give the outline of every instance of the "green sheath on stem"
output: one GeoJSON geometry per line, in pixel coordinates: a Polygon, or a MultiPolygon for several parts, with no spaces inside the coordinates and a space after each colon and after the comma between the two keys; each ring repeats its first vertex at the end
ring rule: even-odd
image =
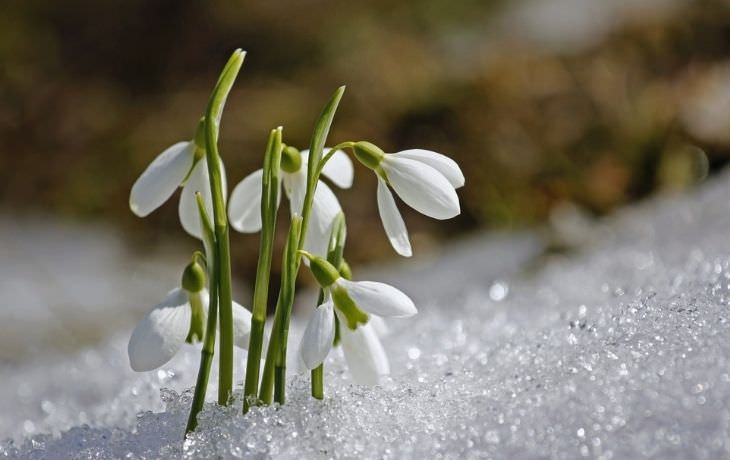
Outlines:
{"type": "Polygon", "coordinates": [[[220,327],[220,350],[218,404],[227,405],[232,397],[233,379],[233,329],[232,306],[231,267],[229,235],[225,198],[226,192],[223,188],[223,174],[217,145],[221,116],[226,100],[245,57],[245,53],[238,48],[232,55],[221,74],[210,98],[205,117],[205,133],[206,155],[213,206],[213,218],[217,256],[215,261],[218,287],[220,327]]]}
{"type": "Polygon", "coordinates": [[[275,228],[277,216],[280,188],[279,184],[282,149],[282,128],[280,127],[270,132],[264,159],[264,164],[262,182],[262,197],[261,204],[262,228],[252,310],[252,321],[244,388],[243,412],[246,413],[257,394],[260,370],[260,362],[262,353],[266,315],[275,228]]]}

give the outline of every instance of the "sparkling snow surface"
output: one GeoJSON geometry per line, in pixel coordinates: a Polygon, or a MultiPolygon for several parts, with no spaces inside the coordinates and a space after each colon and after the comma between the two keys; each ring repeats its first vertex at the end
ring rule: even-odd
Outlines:
{"type": "Polygon", "coordinates": [[[352,386],[337,353],[326,364],[326,401],[313,401],[308,395],[308,378],[298,376],[290,382],[287,406],[255,409],[246,417],[239,415],[240,401],[226,410],[210,404],[201,415],[200,430],[183,442],[182,436],[198,354],[191,346],[161,371],[138,375],[128,370],[125,353],[126,336],[118,336],[99,348],[25,367],[0,368],[3,389],[0,416],[1,433],[14,439],[0,444],[0,457],[37,458],[330,458],[726,458],[730,455],[730,176],[726,172],[689,196],[664,197],[627,210],[594,228],[589,243],[579,254],[552,258],[517,275],[515,270],[537,246],[531,238],[499,239],[497,244],[474,240],[471,251],[463,246],[416,275],[395,271],[368,278],[399,282],[417,299],[421,313],[412,319],[389,322],[390,334],[383,339],[394,371],[391,379],[378,389],[352,386]]]}

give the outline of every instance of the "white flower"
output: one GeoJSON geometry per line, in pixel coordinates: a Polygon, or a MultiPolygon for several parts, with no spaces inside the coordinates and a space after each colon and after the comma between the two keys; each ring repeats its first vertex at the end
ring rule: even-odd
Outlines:
{"type": "MultiPolygon", "coordinates": [[[[239,232],[250,233],[259,231],[262,225],[261,214],[262,170],[257,170],[242,180],[232,191],[228,211],[231,226],[239,232]]],[[[326,255],[327,248],[334,219],[341,211],[341,207],[331,188],[319,180],[314,196],[305,246],[309,252],[320,255],[326,255]]],[[[308,151],[296,152],[286,149],[282,159],[282,184],[290,203],[291,213],[301,215],[306,188],[307,175],[308,151]],[[289,168],[285,167],[289,160],[289,168]],[[284,157],[288,154],[289,158],[284,157]]],[[[322,173],[340,188],[350,188],[353,181],[353,165],[346,153],[337,150],[323,168],[322,173]]],[[[323,149],[325,154],[331,149],[323,149]]]]}
{"type": "MultiPolygon", "coordinates": [[[[167,363],[177,352],[185,341],[202,340],[207,317],[209,296],[206,289],[196,292],[191,292],[179,287],[169,292],[162,302],[153,308],[134,329],[128,345],[128,352],[131,368],[138,372],[153,370],[167,363]],[[197,318],[194,313],[196,306],[200,308],[197,318]]],[[[247,348],[251,324],[251,313],[244,307],[233,301],[234,343],[241,348],[247,348]]]]}
{"type": "Polygon", "coordinates": [[[300,358],[307,369],[314,369],[322,363],[331,350],[335,336],[335,313],[338,317],[341,343],[346,362],[355,382],[365,385],[377,385],[383,376],[389,374],[389,363],[374,326],[376,316],[369,319],[360,309],[372,315],[392,317],[406,317],[416,314],[417,310],[411,299],[402,292],[387,284],[369,281],[353,282],[340,277],[329,287],[333,297],[317,308],[307,325],[300,344],[300,358]]]}
{"type": "MultiPolygon", "coordinates": [[[[178,209],[181,224],[185,231],[197,238],[202,238],[199,214],[194,192],[200,192],[204,200],[209,216],[213,217],[212,199],[209,182],[207,160],[201,149],[192,141],[175,143],[158,155],[134,183],[130,195],[129,202],[131,210],[140,217],[145,217],[168,200],[179,186],[183,186],[178,209]],[[196,151],[198,158],[196,162],[196,151]]],[[[224,197],[226,188],[225,172],[221,161],[221,168],[223,179],[224,197]]]]}
{"type": "Polygon", "coordinates": [[[388,187],[389,184],[404,202],[417,211],[432,218],[443,220],[454,217],[460,213],[460,203],[455,189],[464,185],[464,176],[456,162],[441,154],[427,150],[413,149],[390,154],[386,154],[375,145],[365,142],[357,142],[354,148],[356,155],[361,162],[375,171],[378,176],[378,185],[377,196],[379,213],[385,230],[391,244],[398,254],[407,257],[413,255],[406,226],[388,187]]]}

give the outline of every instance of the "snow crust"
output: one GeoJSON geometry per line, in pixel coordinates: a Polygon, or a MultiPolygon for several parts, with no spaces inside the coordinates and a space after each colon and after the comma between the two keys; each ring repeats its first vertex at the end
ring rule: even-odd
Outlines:
{"type": "Polygon", "coordinates": [[[240,415],[240,400],[227,409],[208,404],[200,419],[200,429],[184,441],[182,436],[197,366],[198,350],[190,346],[160,371],[140,375],[129,371],[125,354],[126,334],[66,358],[61,355],[31,365],[0,368],[6,395],[0,395],[0,433],[8,439],[0,444],[0,457],[17,458],[380,458],[730,458],[730,213],[730,174],[725,172],[690,195],[662,197],[627,210],[592,228],[586,245],[581,251],[526,265],[526,256],[539,247],[530,237],[498,238],[498,244],[475,240],[466,246],[442,253],[416,276],[402,271],[368,272],[369,278],[403,283],[421,310],[415,318],[389,322],[390,332],[383,340],[391,359],[392,378],[377,388],[353,386],[338,353],[326,362],[326,400],[321,402],[310,399],[307,375],[291,379],[286,406],[257,408],[245,417],[240,415]]]}

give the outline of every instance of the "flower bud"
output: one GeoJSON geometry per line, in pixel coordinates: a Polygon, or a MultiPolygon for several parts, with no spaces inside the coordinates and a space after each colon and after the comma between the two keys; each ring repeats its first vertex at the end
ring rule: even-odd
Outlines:
{"type": "Polygon", "coordinates": [[[300,152],[296,148],[289,146],[285,146],[282,151],[281,162],[281,169],[288,173],[294,173],[300,170],[302,164],[302,160],[300,152]]]}
{"type": "Polygon", "coordinates": [[[376,169],[380,164],[385,155],[382,149],[371,143],[366,141],[359,141],[354,144],[353,150],[358,160],[370,169],[376,169]]]}
{"type": "Polygon", "coordinates": [[[183,273],[181,282],[182,288],[191,293],[196,293],[202,291],[205,286],[206,278],[206,273],[205,269],[198,260],[198,257],[193,257],[191,263],[187,265],[183,273]]]}

